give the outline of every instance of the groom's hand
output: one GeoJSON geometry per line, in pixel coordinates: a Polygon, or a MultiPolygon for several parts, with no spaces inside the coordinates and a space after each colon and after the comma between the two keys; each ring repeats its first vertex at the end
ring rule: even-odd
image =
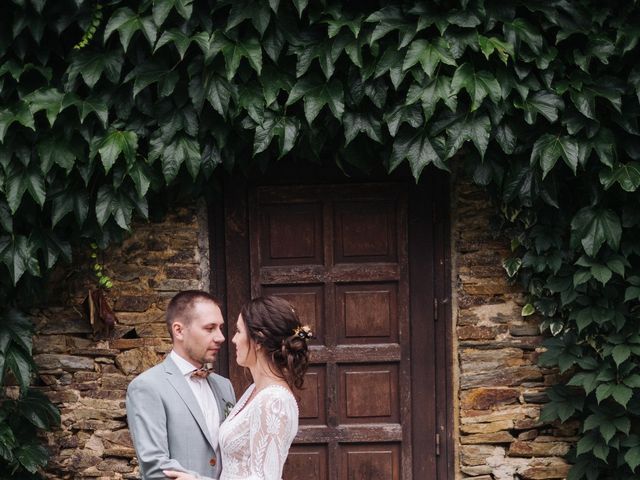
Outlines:
{"type": "Polygon", "coordinates": [[[169,470],[163,470],[163,473],[169,478],[177,480],[198,480],[199,477],[194,476],[190,474],[182,472],[169,470]]]}

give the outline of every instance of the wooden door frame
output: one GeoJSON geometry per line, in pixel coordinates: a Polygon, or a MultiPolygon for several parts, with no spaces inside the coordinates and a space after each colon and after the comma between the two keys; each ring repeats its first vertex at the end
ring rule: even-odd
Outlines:
{"type": "MultiPolygon", "coordinates": [[[[377,183],[405,181],[409,191],[409,209],[408,213],[409,239],[410,319],[412,360],[411,364],[413,424],[424,428],[412,428],[413,479],[430,478],[431,472],[437,472],[437,479],[454,478],[454,399],[452,379],[453,368],[452,345],[450,222],[450,176],[433,168],[417,185],[404,171],[392,176],[375,176],[356,179],[357,181],[377,183]],[[423,445],[430,445],[440,454],[421,463],[419,457],[423,445]],[[437,395],[432,396],[418,388],[424,381],[434,382],[437,395]],[[428,361],[429,345],[435,350],[435,362],[428,361]],[[430,414],[435,411],[435,418],[430,414]]],[[[225,336],[230,340],[229,332],[234,330],[237,313],[235,305],[229,312],[229,304],[240,305],[250,298],[251,292],[249,220],[248,210],[250,188],[260,185],[314,183],[318,184],[353,183],[354,179],[349,179],[326,170],[314,171],[295,169],[293,174],[275,173],[256,176],[256,180],[247,180],[244,175],[225,175],[222,181],[223,191],[213,195],[209,205],[209,214],[211,273],[211,292],[219,299],[225,320],[225,336]],[[227,282],[227,264],[234,261],[234,270],[242,273],[227,282]]],[[[232,372],[238,375],[243,370],[229,360],[229,350],[227,346],[220,353],[218,360],[218,371],[228,377],[232,372]]]]}

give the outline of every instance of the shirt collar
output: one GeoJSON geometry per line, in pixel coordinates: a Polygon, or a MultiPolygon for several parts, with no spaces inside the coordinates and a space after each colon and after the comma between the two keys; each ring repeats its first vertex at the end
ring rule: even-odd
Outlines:
{"type": "Polygon", "coordinates": [[[182,357],[176,352],[172,350],[169,355],[176,365],[182,374],[186,376],[196,370],[197,368],[195,367],[188,361],[182,357]]]}

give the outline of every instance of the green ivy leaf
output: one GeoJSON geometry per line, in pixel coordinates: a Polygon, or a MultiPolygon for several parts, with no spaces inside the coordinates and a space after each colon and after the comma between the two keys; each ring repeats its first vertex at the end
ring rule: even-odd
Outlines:
{"type": "Polygon", "coordinates": [[[623,190],[627,192],[635,192],[640,185],[640,163],[636,162],[630,162],[626,164],[617,164],[614,168],[610,169],[601,170],[599,175],[601,184],[608,190],[613,184],[618,183],[623,190]]]}
{"type": "Polygon", "coordinates": [[[627,345],[621,344],[623,345],[616,345],[613,349],[612,356],[617,365],[619,366],[630,357],[631,353],[631,349],[627,345]]]}
{"type": "Polygon", "coordinates": [[[557,136],[550,134],[544,134],[535,142],[532,151],[530,160],[533,165],[538,158],[543,171],[543,179],[555,165],[558,159],[561,157],[576,175],[578,160],[578,147],[577,143],[573,138],[566,136],[557,136]]]}
{"type": "Polygon", "coordinates": [[[380,121],[370,114],[362,114],[347,112],[344,113],[343,122],[345,130],[345,145],[347,145],[360,133],[364,133],[371,139],[379,143],[383,143],[380,121]]]}
{"type": "Polygon", "coordinates": [[[611,395],[615,401],[624,407],[626,407],[633,394],[633,390],[626,386],[622,384],[618,384],[613,386],[611,390],[611,395]]]}
{"type": "Polygon", "coordinates": [[[195,179],[199,173],[201,157],[200,147],[197,140],[186,135],[178,135],[165,149],[162,155],[162,168],[163,174],[167,183],[171,183],[177,175],[181,165],[185,164],[192,178],[195,179]]]}
{"type": "Polygon", "coordinates": [[[80,112],[80,121],[84,123],[85,120],[89,113],[94,113],[101,122],[103,127],[106,127],[108,120],[108,110],[107,103],[101,98],[94,96],[90,96],[79,103],[80,107],[79,114],[80,112]]]}
{"type": "MultiPolygon", "coordinates": [[[[387,124],[388,129],[391,136],[395,137],[400,127],[403,123],[407,123],[414,128],[417,128],[424,124],[420,112],[420,108],[416,105],[406,106],[400,105],[384,115],[384,120],[387,124]]],[[[382,143],[381,136],[378,135],[376,141],[382,143]]],[[[346,118],[345,120],[345,127],[346,125],[346,118]]]]}
{"type": "Polygon", "coordinates": [[[311,124],[323,107],[327,104],[333,114],[337,119],[341,119],[344,112],[343,91],[341,83],[336,80],[332,80],[328,83],[311,77],[305,77],[297,81],[290,93],[286,103],[287,106],[292,105],[300,99],[304,97],[304,112],[308,123],[311,124]]]}
{"type": "Polygon", "coordinates": [[[44,178],[40,169],[36,164],[29,167],[19,167],[12,164],[7,173],[7,185],[6,192],[7,202],[13,215],[17,211],[22,201],[24,193],[28,191],[33,199],[42,207],[46,198],[46,191],[44,178]]]}
{"type": "Polygon", "coordinates": [[[218,75],[206,76],[204,86],[201,77],[197,76],[192,79],[189,84],[189,93],[194,105],[197,109],[201,109],[205,98],[217,113],[218,112],[221,116],[226,117],[229,111],[229,107],[234,94],[233,86],[224,78],[218,75]]]}
{"type": "Polygon", "coordinates": [[[446,164],[444,164],[431,141],[431,139],[426,131],[419,129],[415,131],[408,130],[397,135],[394,142],[388,169],[390,172],[396,169],[405,159],[409,162],[414,178],[418,180],[424,168],[429,164],[433,164],[442,170],[447,170],[446,164]]]}
{"type": "Polygon", "coordinates": [[[67,90],[71,89],[71,86],[79,74],[89,88],[93,88],[104,74],[109,81],[113,83],[117,83],[119,79],[123,63],[123,57],[122,52],[112,51],[103,53],[89,52],[82,51],[74,57],[67,70],[67,90]]]}
{"type": "Polygon", "coordinates": [[[485,116],[471,116],[473,117],[460,119],[451,125],[447,130],[448,137],[446,146],[447,158],[453,157],[460,149],[465,141],[471,140],[483,159],[487,149],[490,137],[491,129],[491,123],[489,117],[485,116]]]}
{"type": "Polygon", "coordinates": [[[627,463],[633,472],[634,472],[640,464],[640,447],[635,447],[628,450],[624,455],[624,459],[627,463]]]}
{"type": "Polygon", "coordinates": [[[531,50],[536,55],[541,53],[543,42],[542,36],[533,24],[522,18],[517,18],[509,23],[505,23],[503,29],[507,42],[513,45],[519,45],[521,42],[526,44],[531,50]]]}
{"type": "Polygon", "coordinates": [[[24,469],[33,474],[37,472],[39,468],[43,467],[47,464],[49,457],[47,449],[42,446],[35,443],[35,441],[32,443],[21,444],[18,448],[16,454],[16,458],[24,468],[24,469]]]}
{"type": "Polygon", "coordinates": [[[302,15],[303,11],[304,11],[308,4],[308,0],[293,0],[294,5],[301,19],[302,15]]]}
{"type": "Polygon", "coordinates": [[[52,127],[59,113],[67,106],[65,94],[53,88],[37,90],[25,97],[32,115],[34,115],[41,110],[45,110],[50,125],[52,127]]]}
{"type": "Polygon", "coordinates": [[[447,65],[456,66],[455,60],[449,52],[449,46],[444,38],[440,37],[433,43],[426,40],[414,40],[411,44],[404,59],[402,70],[406,71],[419,62],[427,75],[431,77],[439,63],[443,63],[447,65]]]}
{"type": "Polygon", "coordinates": [[[70,149],[67,141],[63,138],[59,138],[49,137],[38,143],[37,149],[41,162],[40,166],[43,174],[46,175],[54,164],[58,165],[66,171],[67,175],[70,173],[74,166],[76,158],[75,153],[70,149]]]}
{"type": "Polygon", "coordinates": [[[136,32],[141,30],[145,36],[151,47],[155,43],[157,36],[157,26],[152,17],[142,18],[134,13],[129,7],[124,7],[117,10],[110,18],[105,27],[103,36],[105,44],[114,31],[118,31],[123,50],[126,52],[132,37],[136,32]]]}
{"type": "Polygon", "coordinates": [[[173,44],[178,52],[181,60],[183,60],[187,50],[192,42],[192,38],[178,29],[174,28],[166,31],[159,38],[154,48],[154,53],[163,46],[169,43],[173,44]]]}
{"type": "Polygon", "coordinates": [[[533,96],[521,102],[514,102],[515,107],[525,110],[525,121],[529,124],[535,124],[538,113],[542,114],[549,122],[555,122],[558,118],[558,111],[564,109],[564,103],[560,97],[549,92],[541,91],[535,93],[533,96]]]}
{"type": "Polygon", "coordinates": [[[133,207],[128,199],[122,193],[117,191],[110,185],[104,185],[98,190],[95,208],[96,218],[100,226],[104,226],[109,218],[113,217],[119,227],[125,230],[129,230],[131,221],[133,207]]]}
{"type": "Polygon", "coordinates": [[[175,4],[175,0],[154,0],[152,10],[152,17],[154,22],[158,27],[162,26],[175,4]]]}
{"type": "Polygon", "coordinates": [[[257,38],[253,37],[241,42],[234,43],[230,41],[226,41],[222,49],[226,64],[226,77],[228,81],[234,77],[239,66],[242,58],[246,58],[253,69],[260,75],[262,68],[262,48],[257,38]]]}
{"type": "Polygon", "coordinates": [[[592,433],[593,434],[588,434],[584,436],[578,441],[576,454],[581,455],[586,453],[591,452],[598,442],[598,439],[596,435],[592,433]]]}
{"type": "Polygon", "coordinates": [[[476,72],[471,64],[465,63],[456,69],[451,82],[451,87],[452,93],[456,94],[463,88],[466,90],[472,100],[471,111],[475,111],[480,105],[483,99],[488,95],[495,104],[501,101],[502,91],[500,85],[494,76],[490,73],[486,71],[482,71],[476,72]]]}
{"type": "Polygon", "coordinates": [[[457,109],[457,97],[451,87],[451,78],[442,75],[438,75],[432,79],[423,87],[418,84],[412,84],[407,93],[406,104],[412,104],[417,101],[421,101],[425,122],[431,118],[435,111],[437,103],[442,100],[447,107],[454,113],[457,109]]]}
{"type": "Polygon", "coordinates": [[[117,159],[122,153],[128,164],[134,163],[138,144],[138,138],[136,133],[129,131],[111,130],[100,142],[98,148],[99,153],[106,172],[109,172],[117,159]]]}
{"type": "Polygon", "coordinates": [[[503,41],[495,37],[487,37],[483,35],[478,35],[478,43],[482,52],[487,60],[495,50],[501,60],[506,66],[509,56],[513,57],[514,53],[513,46],[509,43],[503,41]]]}
{"type": "Polygon", "coordinates": [[[605,209],[596,209],[589,207],[585,207],[578,212],[573,218],[571,224],[573,235],[579,240],[587,254],[591,256],[595,256],[605,242],[614,249],[618,248],[622,231],[619,218],[613,211],[605,209]]]}
{"type": "Polygon", "coordinates": [[[151,184],[151,174],[149,171],[149,166],[143,161],[136,161],[128,165],[127,170],[129,177],[133,180],[138,196],[145,197],[151,184]]]}

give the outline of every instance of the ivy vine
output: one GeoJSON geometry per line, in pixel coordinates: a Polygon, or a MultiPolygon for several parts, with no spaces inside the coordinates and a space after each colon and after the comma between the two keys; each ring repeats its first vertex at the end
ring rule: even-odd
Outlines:
{"type": "Polygon", "coordinates": [[[17,0],[0,4],[0,296],[4,304],[24,304],[60,259],[71,260],[70,238],[86,238],[102,247],[128,233],[134,214],[146,219],[175,191],[199,196],[221,170],[248,169],[289,155],[306,162],[330,159],[346,169],[395,169],[407,163],[416,179],[429,174],[428,165],[447,170],[454,159],[463,162],[475,181],[493,193],[512,237],[513,257],[504,261],[508,276],[521,281],[530,298],[522,315],[538,314],[551,336],[541,362],[559,368],[565,381],[551,389],[543,421],[578,419],[583,427],[569,478],[634,478],[640,470],[640,340],[638,307],[640,300],[640,211],[636,192],[640,184],[640,66],[640,8],[635,0],[606,2],[555,0],[435,0],[428,2],[343,2],[328,0],[139,0],[135,1],[17,0]]]}

